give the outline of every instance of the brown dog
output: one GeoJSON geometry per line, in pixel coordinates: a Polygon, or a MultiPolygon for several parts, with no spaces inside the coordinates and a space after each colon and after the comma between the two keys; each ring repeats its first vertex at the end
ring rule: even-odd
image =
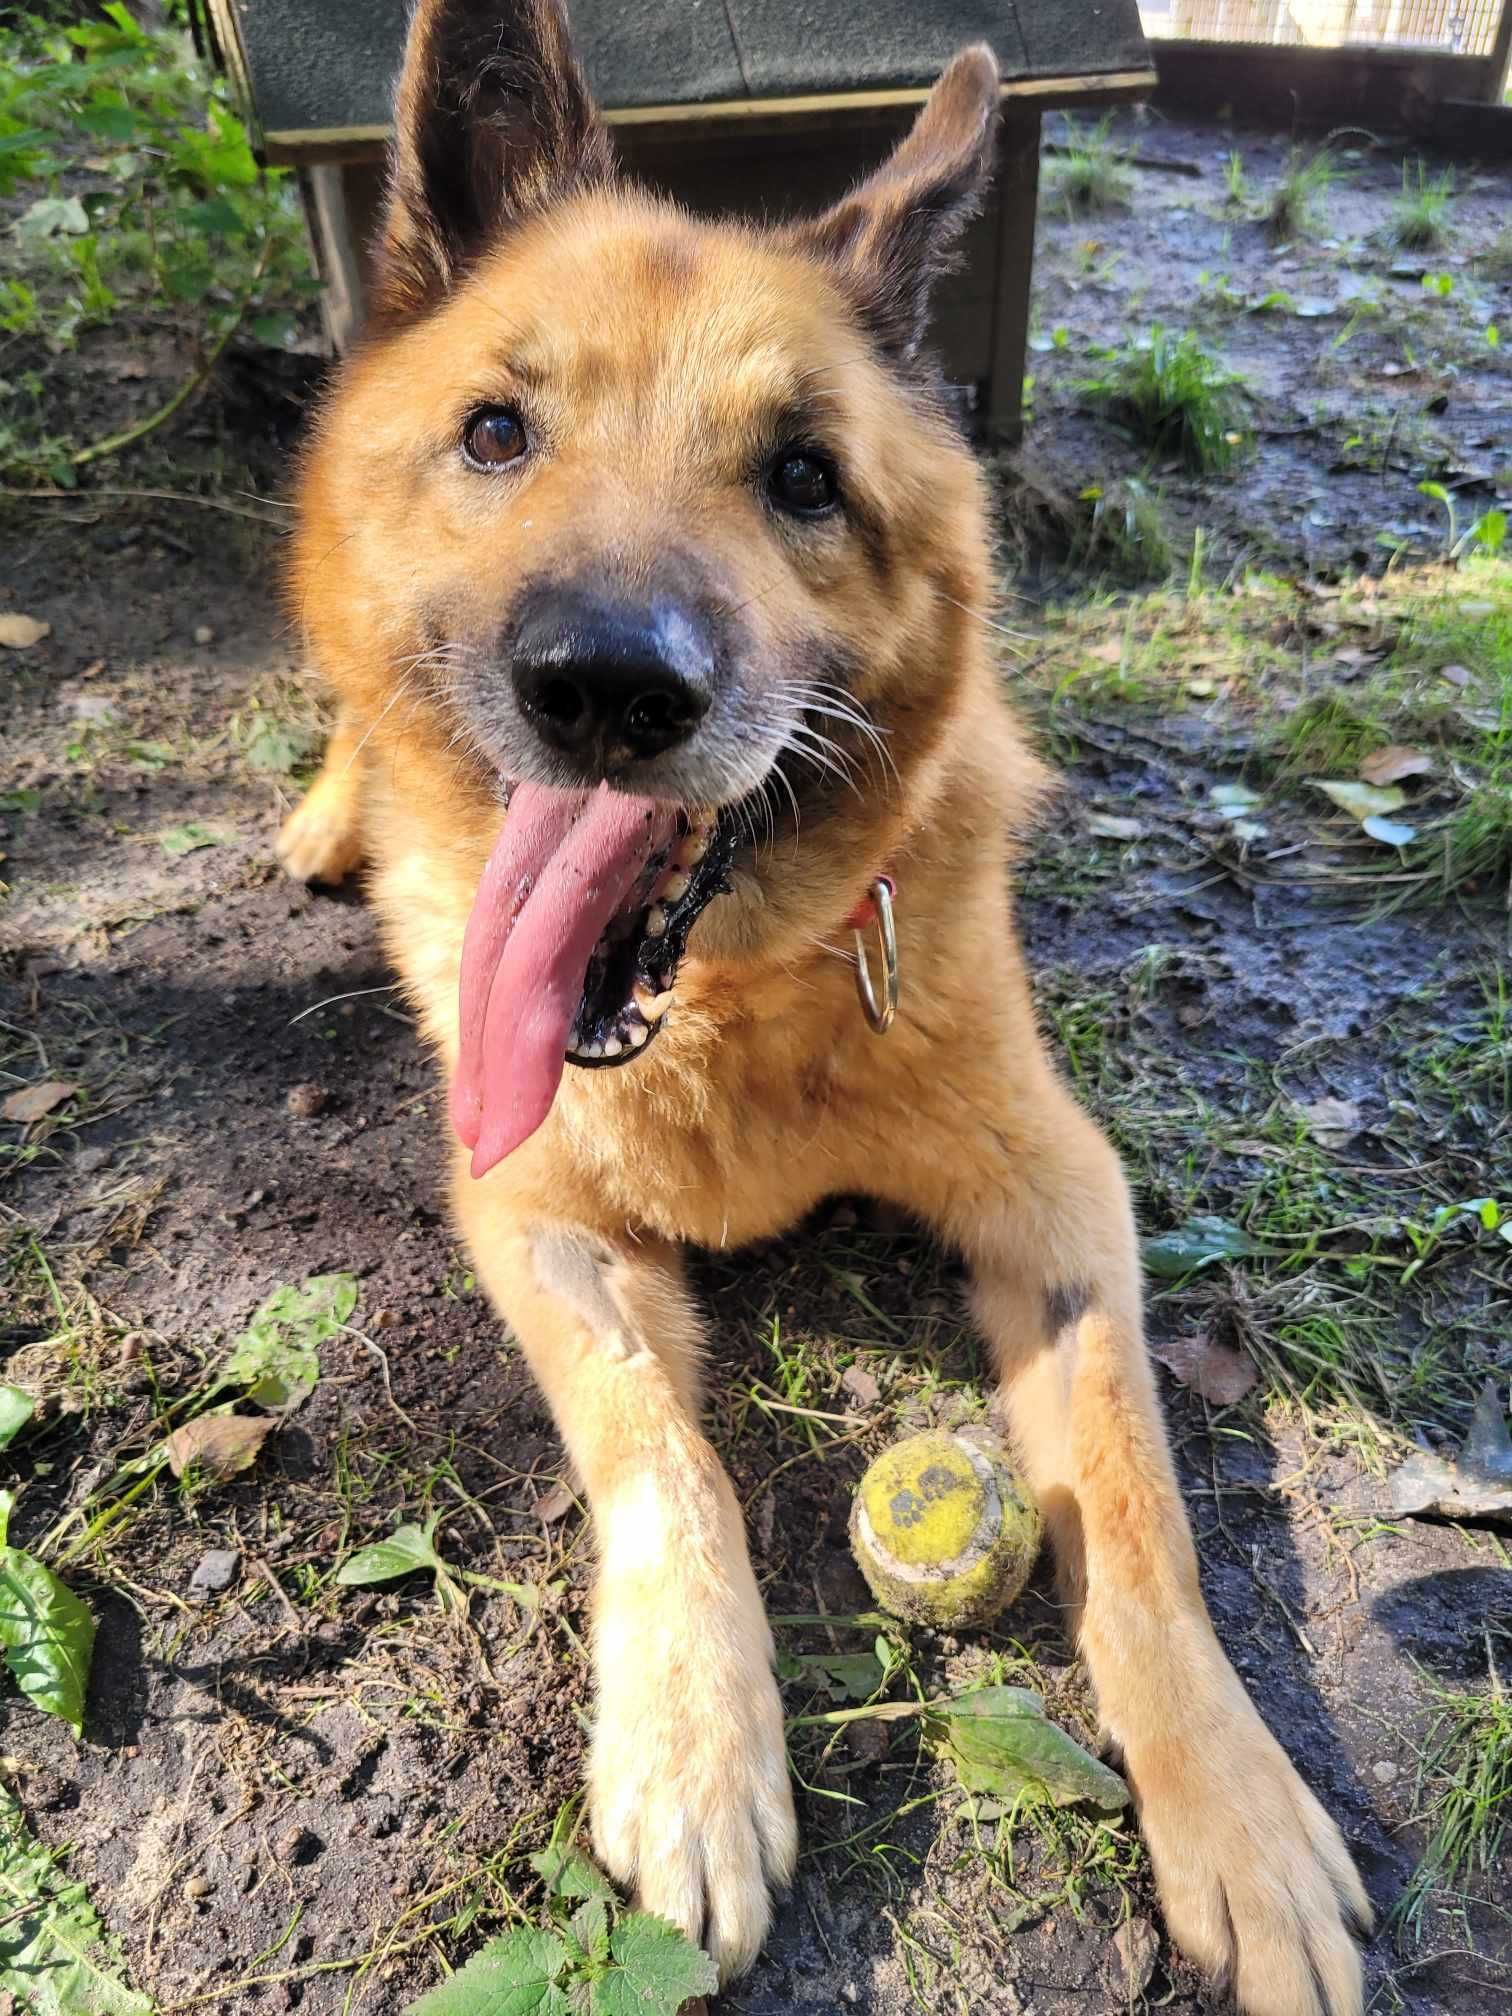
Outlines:
{"type": "Polygon", "coordinates": [[[602,1555],[594,1609],[598,1705],[589,1774],[596,1841],[608,1868],[737,1972],[757,1953],[796,1844],[771,1646],[733,1492],[698,1421],[705,1342],[678,1251],[769,1238],[833,1192],[868,1192],[919,1214],[965,1254],[1001,1378],[1001,1407],[1050,1526],[1107,1730],[1133,1785],[1173,1936],[1256,2016],[1357,2016],[1362,1972],[1348,1928],[1370,1912],[1342,1838],[1250,1706],[1210,1627],[1141,1336],[1139,1259],[1117,1159],[1065,1090],[1040,1045],[1008,903],[1009,844],[1042,788],[983,646],[992,592],[982,479],[934,397],[920,352],[929,277],[975,202],[991,159],[998,78],[985,47],[958,56],[892,159],[826,216],[780,232],[704,222],[619,183],[554,0],[420,0],[404,68],[374,326],[324,411],[302,484],[295,606],[343,708],[324,772],[281,842],[292,873],[337,878],[365,854],[389,948],[451,1080],[456,1208],[482,1279],[531,1360],[592,1502],[602,1555]],[[859,1011],[847,923],[883,870],[895,879],[903,997],[882,1043],[859,1011]]]}

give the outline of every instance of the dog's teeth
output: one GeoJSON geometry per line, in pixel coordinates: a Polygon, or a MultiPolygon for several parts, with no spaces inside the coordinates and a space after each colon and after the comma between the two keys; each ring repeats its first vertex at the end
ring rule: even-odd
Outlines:
{"type": "Polygon", "coordinates": [[[666,912],[659,902],[649,909],[646,919],[646,933],[652,937],[659,937],[665,934],[668,922],[666,912]]]}
{"type": "Polygon", "coordinates": [[[584,1054],[591,1058],[601,1058],[604,1054],[604,1042],[595,1039],[586,1045],[584,1054]]]}
{"type": "Polygon", "coordinates": [[[629,1047],[636,1049],[643,1046],[649,1039],[650,1030],[643,1021],[627,1026],[626,1035],[626,1041],[629,1047]]]}
{"type": "Polygon", "coordinates": [[[619,1037],[612,1035],[605,1039],[601,1046],[602,1054],[606,1057],[616,1057],[621,1055],[625,1046],[619,1037]]]}
{"type": "Polygon", "coordinates": [[[706,832],[696,829],[678,846],[674,861],[675,868],[689,870],[698,864],[708,852],[709,840],[706,832]]]}
{"type": "Polygon", "coordinates": [[[634,990],[633,997],[635,1005],[647,1024],[658,1021],[665,1015],[674,998],[672,989],[654,994],[638,983],[634,990]]]}
{"type": "Polygon", "coordinates": [[[680,900],[688,891],[690,884],[689,878],[686,874],[674,871],[663,883],[658,894],[664,903],[674,903],[680,900]]]}

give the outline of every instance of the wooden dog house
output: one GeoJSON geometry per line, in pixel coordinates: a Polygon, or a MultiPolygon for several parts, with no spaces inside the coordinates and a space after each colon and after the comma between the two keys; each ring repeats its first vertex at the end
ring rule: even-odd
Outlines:
{"type": "MultiPolygon", "coordinates": [[[[572,21],[589,79],[629,170],[697,210],[775,216],[823,207],[884,156],[957,48],[985,38],[996,50],[1004,79],[999,168],[988,207],[969,233],[963,261],[937,292],[934,336],[952,381],[964,389],[983,432],[1009,440],[1019,432],[1043,110],[1061,107],[1101,108],[1149,93],[1156,81],[1135,0],[695,0],[572,0],[572,21]]],[[[362,319],[365,253],[380,201],[392,86],[402,56],[405,0],[195,0],[198,33],[230,78],[263,159],[298,168],[326,296],[327,330],[339,349],[362,319]]]]}

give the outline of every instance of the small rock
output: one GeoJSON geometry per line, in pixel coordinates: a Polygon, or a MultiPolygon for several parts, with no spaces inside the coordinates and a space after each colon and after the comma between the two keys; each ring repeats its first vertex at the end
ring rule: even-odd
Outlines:
{"type": "Polygon", "coordinates": [[[193,641],[199,645],[209,645],[215,641],[215,632],[213,627],[207,624],[199,624],[193,632],[193,641]]]}
{"type": "Polygon", "coordinates": [[[330,1094],[324,1086],[312,1081],[298,1084],[290,1088],[286,1096],[286,1108],[292,1116],[306,1119],[315,1117],[324,1111],[329,1103],[330,1094]]]}
{"type": "Polygon", "coordinates": [[[858,1985],[853,1981],[848,1981],[843,1986],[840,1992],[843,2000],[849,2004],[854,2005],[860,2001],[860,1991],[858,1985]]]}
{"type": "Polygon", "coordinates": [[[188,1879],[185,1885],[186,1895],[193,1899],[201,1899],[209,1894],[212,1886],[207,1878],[201,1874],[196,1874],[188,1879]]]}
{"type": "Polygon", "coordinates": [[[371,1329],[381,1332],[397,1327],[400,1320],[398,1313],[391,1308],[380,1308],[371,1319],[371,1329]]]}
{"type": "Polygon", "coordinates": [[[239,1551],[230,1549],[211,1549],[206,1551],[192,1573],[189,1586],[191,1600],[205,1601],[211,1593],[218,1593],[230,1587],[238,1572],[240,1561],[239,1551]]]}
{"type": "Polygon", "coordinates": [[[318,1835],[313,1835],[307,1827],[294,1822],[294,1826],[287,1826],[273,1844],[280,1863],[312,1863],[325,1845],[318,1835]]]}
{"type": "Polygon", "coordinates": [[[1112,1939],[1113,1957],[1111,1970],[1116,1990],[1131,2001],[1144,1992],[1154,1971],[1159,1947],[1158,1935],[1149,1920],[1135,1917],[1122,1924],[1112,1939]]]}
{"type": "Polygon", "coordinates": [[[109,1148],[101,1145],[91,1145],[80,1150],[75,1158],[74,1165],[77,1173],[86,1175],[98,1172],[110,1162],[111,1152],[109,1148]]]}
{"type": "Polygon", "coordinates": [[[1372,1774],[1376,1781],[1383,1786],[1393,1784],[1399,1776],[1399,1765],[1389,1760],[1381,1760],[1372,1765],[1372,1774]]]}

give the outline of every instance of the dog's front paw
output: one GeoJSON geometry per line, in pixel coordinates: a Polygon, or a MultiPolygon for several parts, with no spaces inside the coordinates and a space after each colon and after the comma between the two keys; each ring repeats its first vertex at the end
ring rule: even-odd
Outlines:
{"type": "Polygon", "coordinates": [[[300,803],[285,819],[277,841],[277,853],[286,872],[297,881],[339,884],[362,863],[362,846],[356,778],[321,775],[300,803]]]}
{"type": "Polygon", "coordinates": [[[1195,1709],[1187,1741],[1170,1740],[1155,1753],[1128,1760],[1169,1929],[1176,1942],[1197,1962],[1232,1984],[1237,2008],[1246,2016],[1360,2016],[1363,2000],[1361,1959],[1353,1935],[1368,1933],[1373,1914],[1343,1837],[1243,1696],[1231,1706],[1206,1715],[1195,1709]]]}
{"type": "Polygon", "coordinates": [[[595,1845],[602,1861],[646,1909],[662,1915],[708,1949],[725,1981],[749,1967],[763,1943],[771,1916],[770,1889],[790,1880],[798,1841],[787,1770],[781,1704],[771,1669],[770,1638],[753,1580],[742,1558],[734,1588],[714,1594],[680,1581],[670,1586],[616,1586],[607,1563],[597,1622],[598,1701],[589,1775],[595,1845]]]}

